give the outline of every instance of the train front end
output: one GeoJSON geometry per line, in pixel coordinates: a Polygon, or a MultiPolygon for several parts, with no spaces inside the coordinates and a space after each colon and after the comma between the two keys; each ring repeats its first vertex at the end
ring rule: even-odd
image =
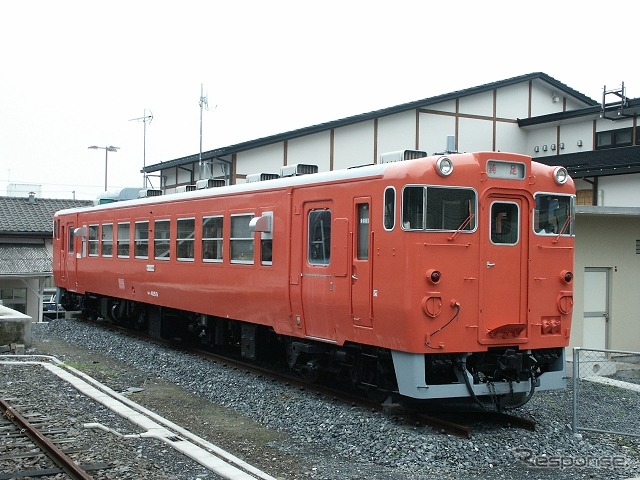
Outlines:
{"type": "Polygon", "coordinates": [[[575,192],[573,182],[563,167],[550,167],[531,161],[531,157],[495,152],[456,154],[426,159],[402,187],[401,210],[401,234],[406,236],[405,278],[415,278],[415,288],[405,289],[404,303],[409,349],[391,349],[400,394],[416,399],[468,397],[485,406],[491,405],[501,409],[525,404],[536,390],[565,388],[565,349],[569,341],[573,300],[574,213],[575,192]]]}

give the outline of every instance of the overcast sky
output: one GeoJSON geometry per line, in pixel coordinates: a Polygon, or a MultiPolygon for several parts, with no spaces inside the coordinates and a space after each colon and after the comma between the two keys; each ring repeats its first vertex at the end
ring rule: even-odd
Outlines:
{"type": "Polygon", "coordinates": [[[188,1],[172,2],[137,0],[81,1],[22,0],[3,3],[0,19],[0,195],[5,195],[8,183],[41,184],[44,197],[93,199],[104,190],[104,150],[88,150],[89,145],[121,147],[119,151],[108,155],[108,187],[142,186],[141,166],[199,153],[200,131],[200,85],[204,84],[210,109],[203,113],[203,151],[273,134],[539,71],[600,102],[603,89],[619,88],[624,81],[629,98],[640,97],[640,68],[636,60],[637,36],[630,20],[639,17],[640,2],[627,0],[598,5],[575,1],[497,2],[395,0],[391,2],[355,1],[188,1]],[[143,153],[143,122],[132,120],[146,114],[154,114],[146,130],[146,159],[143,153]]]}

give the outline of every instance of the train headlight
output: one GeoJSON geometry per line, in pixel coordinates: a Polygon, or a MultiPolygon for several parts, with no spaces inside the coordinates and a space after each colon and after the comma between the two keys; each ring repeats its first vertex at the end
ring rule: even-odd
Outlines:
{"type": "Polygon", "coordinates": [[[566,283],[568,284],[572,282],[573,278],[573,273],[570,271],[566,271],[566,270],[561,272],[561,280],[566,283]]]}
{"type": "Polygon", "coordinates": [[[439,175],[443,177],[447,177],[453,172],[454,166],[452,161],[449,157],[443,156],[438,159],[436,163],[436,170],[439,175]]]}
{"type": "Polygon", "coordinates": [[[568,172],[566,168],[561,166],[559,166],[554,169],[553,174],[555,182],[559,185],[562,185],[566,183],[569,177],[569,176],[568,172]]]}
{"type": "Polygon", "coordinates": [[[439,282],[441,278],[441,272],[437,270],[433,269],[426,271],[426,277],[428,282],[435,284],[439,283],[439,282]]]}

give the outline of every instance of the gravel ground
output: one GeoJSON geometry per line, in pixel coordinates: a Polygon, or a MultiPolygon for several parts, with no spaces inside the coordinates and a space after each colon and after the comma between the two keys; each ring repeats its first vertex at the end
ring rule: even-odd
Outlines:
{"type": "MultiPolygon", "coordinates": [[[[535,432],[511,429],[489,424],[476,425],[469,441],[435,432],[427,427],[407,426],[392,415],[369,411],[183,353],[137,340],[74,320],[57,320],[50,323],[34,325],[34,348],[28,352],[53,355],[118,391],[134,387],[142,391],[129,394],[130,398],[218,445],[277,478],[288,479],[490,479],[572,479],[595,478],[625,479],[640,476],[640,440],[634,437],[588,433],[576,436],[570,431],[572,391],[537,392],[530,402],[514,413],[534,418],[538,424],[535,432]]],[[[588,418],[600,428],[609,429],[621,426],[615,412],[625,411],[624,430],[637,432],[640,413],[640,394],[588,384],[580,390],[581,403],[598,405],[600,414],[588,418]]],[[[170,452],[160,452],[157,445],[136,445],[142,463],[167,475],[149,478],[210,479],[197,466],[182,464],[177,469],[176,462],[184,461],[170,452]]]]}

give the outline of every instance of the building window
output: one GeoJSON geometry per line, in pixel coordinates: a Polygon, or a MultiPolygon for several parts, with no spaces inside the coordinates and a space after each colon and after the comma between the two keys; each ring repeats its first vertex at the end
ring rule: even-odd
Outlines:
{"type": "Polygon", "coordinates": [[[213,216],[211,217],[204,217],[202,223],[202,254],[204,262],[218,262],[222,261],[223,247],[223,216],[213,216]]]}
{"type": "Polygon", "coordinates": [[[253,263],[254,251],[254,243],[249,226],[250,222],[254,214],[242,214],[240,215],[231,215],[231,222],[230,253],[232,263],[253,263]]]}
{"type": "Polygon", "coordinates": [[[628,146],[633,145],[633,128],[623,128],[623,129],[604,131],[596,133],[596,150],[628,146]]]}
{"type": "Polygon", "coordinates": [[[148,258],[149,227],[149,221],[140,221],[135,223],[134,241],[135,257],[138,258],[144,259],[148,258]]]}
{"type": "Polygon", "coordinates": [[[312,265],[327,265],[330,263],[331,247],[331,210],[311,210],[308,216],[308,262],[312,265]]]}
{"type": "Polygon", "coordinates": [[[170,257],[170,221],[168,220],[156,220],[154,223],[154,258],[158,260],[168,260],[170,257]]]}
{"type": "Polygon", "coordinates": [[[177,252],[177,258],[181,261],[194,261],[195,222],[195,218],[192,218],[177,219],[177,236],[176,240],[177,252]]]}
{"type": "Polygon", "coordinates": [[[395,189],[392,187],[386,187],[384,194],[384,214],[383,223],[385,230],[393,230],[395,225],[395,189]]]}
{"type": "Polygon", "coordinates": [[[98,230],[98,225],[89,225],[88,234],[88,256],[97,256],[98,254],[99,241],[98,230]]]}
{"type": "Polygon", "coordinates": [[[102,224],[102,246],[101,251],[103,257],[112,257],[113,253],[113,224],[102,224]]]}
{"type": "Polygon", "coordinates": [[[118,231],[117,246],[118,258],[128,258],[130,254],[130,223],[118,223],[118,231]]]}

